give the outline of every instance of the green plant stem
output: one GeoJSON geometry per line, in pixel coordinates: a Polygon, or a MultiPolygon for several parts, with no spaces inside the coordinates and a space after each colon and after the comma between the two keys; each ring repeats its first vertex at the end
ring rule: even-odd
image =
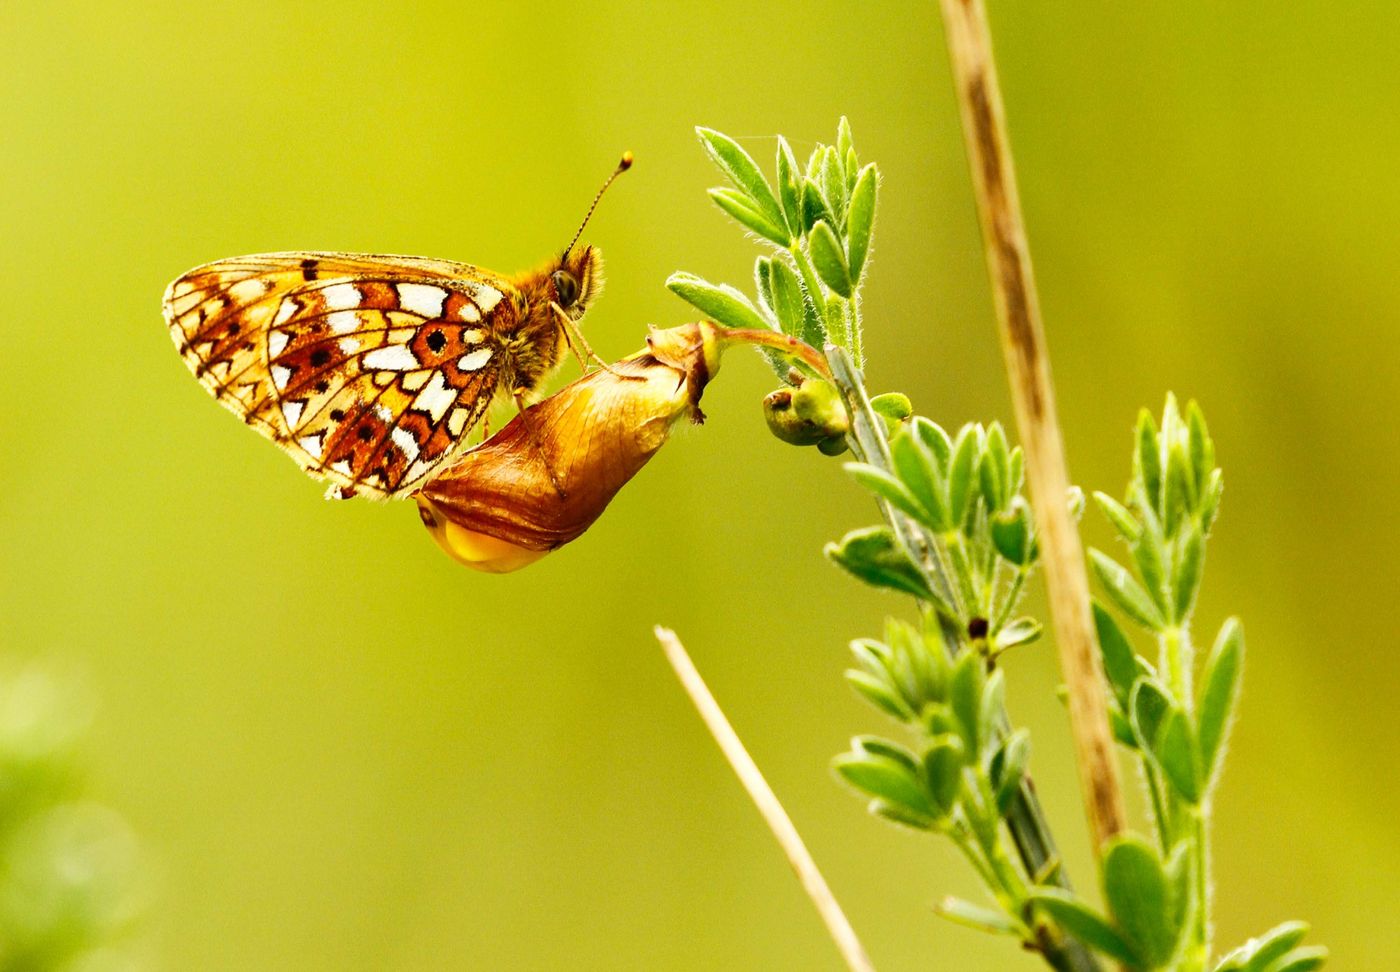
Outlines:
{"type": "Polygon", "coordinates": [[[1008,622],[1009,617],[1017,602],[1029,571],[1024,567],[1019,567],[1014,574],[1009,587],[996,614],[990,629],[993,634],[1001,629],[1008,622]]]}
{"type": "MultiPolygon", "coordinates": [[[[1027,771],[1005,819],[1026,873],[1034,878],[1047,873],[1052,884],[1068,890],[1073,889],[1062,863],[1049,825],[1036,794],[1031,774],[1027,771]]],[[[834,384],[841,393],[852,421],[848,444],[861,460],[892,473],[892,462],[881,419],[872,408],[860,373],[855,367],[849,354],[839,347],[828,345],[826,354],[834,384]]],[[[945,568],[940,568],[930,552],[937,546],[927,541],[921,529],[883,502],[879,505],[890,527],[934,591],[953,591],[945,568]]],[[[1039,943],[1048,964],[1067,972],[1099,972],[1101,966],[1084,945],[1066,934],[1062,939],[1039,943]]],[[[946,651],[951,659],[960,652],[962,633],[953,620],[939,613],[938,620],[946,651]]],[[[1004,730],[1010,722],[1004,708],[997,719],[1004,730]]]]}

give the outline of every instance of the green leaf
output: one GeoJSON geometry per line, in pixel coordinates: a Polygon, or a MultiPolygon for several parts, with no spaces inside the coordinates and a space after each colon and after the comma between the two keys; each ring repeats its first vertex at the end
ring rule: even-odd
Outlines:
{"type": "Polygon", "coordinates": [[[934,422],[922,416],[916,416],[912,423],[912,429],[922,443],[926,446],[936,462],[941,474],[946,475],[952,451],[952,444],[946,432],[934,422]]]}
{"type": "Polygon", "coordinates": [[[968,759],[975,759],[981,748],[981,708],[983,691],[986,683],[983,659],[974,651],[964,651],[956,661],[949,684],[949,704],[957,719],[968,759]]]}
{"type": "Polygon", "coordinates": [[[1102,656],[1105,674],[1115,697],[1123,707],[1127,707],[1134,683],[1138,675],[1136,654],[1122,629],[1103,605],[1096,598],[1092,603],[1095,627],[1102,656]]]}
{"type": "Polygon", "coordinates": [[[988,427],[983,449],[978,466],[979,481],[981,492],[989,512],[993,513],[1004,509],[1010,498],[1009,477],[1009,449],[1001,423],[994,422],[988,427]]]}
{"type": "Polygon", "coordinates": [[[809,242],[813,264],[820,278],[830,289],[844,298],[849,299],[853,293],[851,276],[840,241],[831,227],[825,220],[819,220],[812,228],[809,242]]]}
{"type": "Polygon", "coordinates": [[[1013,647],[1031,643],[1039,639],[1043,632],[1043,627],[1039,621],[1030,617],[1021,617],[1010,622],[1001,628],[997,633],[994,640],[994,644],[997,650],[1001,652],[1013,647]]]}
{"type": "Polygon", "coordinates": [[[1202,533],[1208,535],[1216,517],[1223,490],[1223,472],[1217,468],[1209,474],[1205,491],[1202,497],[1199,513],[1202,533]]]}
{"type": "Polygon", "coordinates": [[[1180,796],[1193,806],[1199,804],[1202,794],[1202,777],[1196,741],[1193,736],[1188,716],[1180,707],[1174,707],[1167,715],[1157,732],[1152,750],[1166,777],[1180,796]]]}
{"type": "Polygon", "coordinates": [[[1016,566],[1028,566],[1032,560],[1033,546],[1029,507],[1024,498],[1018,495],[1014,497],[1006,510],[995,514],[988,520],[988,528],[994,549],[1003,559],[1016,566]]]}
{"type": "Polygon", "coordinates": [[[801,185],[802,176],[790,147],[785,138],[778,136],[777,167],[778,195],[786,224],[794,237],[803,236],[806,231],[802,218],[801,185]]]}
{"type": "Polygon", "coordinates": [[[1222,627],[1204,667],[1198,717],[1200,756],[1204,778],[1212,783],[1218,776],[1222,754],[1239,696],[1244,655],[1244,642],[1242,628],[1237,618],[1229,618],[1222,627]]]}
{"type": "Polygon", "coordinates": [[[1162,473],[1158,435],[1153,416],[1145,409],[1141,409],[1136,430],[1137,445],[1134,463],[1134,478],[1139,485],[1148,504],[1155,509],[1161,509],[1162,487],[1162,473]]]}
{"type": "Polygon", "coordinates": [[[961,429],[954,446],[948,477],[949,516],[954,529],[960,528],[965,521],[971,504],[973,482],[980,450],[976,427],[969,424],[961,429]]]}
{"type": "Polygon", "coordinates": [[[754,328],[771,331],[771,327],[748,297],[729,285],[715,285],[690,273],[678,272],[672,274],[666,281],[667,288],[720,324],[736,328],[754,328]]]}
{"type": "Polygon", "coordinates": [[[767,214],[754,205],[748,196],[738,190],[727,188],[713,188],[708,191],[711,199],[730,216],[750,230],[780,246],[787,246],[791,241],[785,224],[773,223],[767,214]]]}
{"type": "Polygon", "coordinates": [[[1027,729],[1021,728],[1010,736],[998,754],[1001,758],[997,773],[994,777],[995,797],[998,813],[1004,817],[1011,807],[1019,791],[1030,754],[1030,735],[1027,729]]]}
{"type": "Polygon", "coordinates": [[[874,815],[903,826],[922,831],[927,831],[938,827],[938,820],[911,808],[890,802],[877,797],[868,804],[868,811],[874,815]]]}
{"type": "Polygon", "coordinates": [[[850,669],[843,674],[852,687],[876,707],[900,721],[908,721],[915,715],[884,680],[870,673],[855,669],[850,669]]]}
{"type": "Polygon", "coordinates": [[[947,897],[934,909],[937,914],[951,921],[983,932],[1023,937],[1025,933],[1025,926],[1003,912],[979,906],[955,897],[947,897]]]}
{"type": "Polygon", "coordinates": [[[1157,605],[1135,578],[1123,567],[1097,549],[1091,548],[1089,552],[1091,566],[1096,576],[1114,604],[1132,619],[1153,631],[1161,631],[1165,626],[1165,622],[1157,605]]]}
{"type": "Polygon", "coordinates": [[[912,813],[914,820],[923,820],[931,824],[936,817],[935,811],[914,770],[903,763],[880,754],[866,752],[853,742],[853,751],[837,756],[833,763],[834,768],[848,783],[865,794],[912,813]]]}
{"type": "Polygon", "coordinates": [[[917,521],[926,522],[929,516],[927,512],[904,484],[899,479],[880,468],[869,464],[854,462],[845,463],[845,468],[859,484],[917,521]]]}
{"type": "Polygon", "coordinates": [[[1299,921],[1289,921],[1279,925],[1226,956],[1229,960],[1238,959],[1241,963],[1239,968],[1248,972],[1262,972],[1291,951],[1302,941],[1309,929],[1309,924],[1299,921]]]}
{"type": "Polygon", "coordinates": [[[962,741],[956,736],[944,734],[936,737],[925,751],[923,759],[925,779],[932,802],[941,816],[949,816],[956,807],[962,786],[962,772],[966,757],[962,741]]]}
{"type": "Polygon", "coordinates": [[[1188,429],[1188,448],[1197,495],[1204,496],[1210,475],[1215,467],[1215,454],[1214,445],[1210,437],[1203,413],[1197,402],[1193,400],[1188,405],[1187,423],[1188,429]]]}
{"type": "Polygon", "coordinates": [[[857,283],[861,280],[869,252],[875,218],[878,186],[878,170],[873,163],[866,166],[860,174],[852,192],[847,225],[847,260],[851,279],[857,283]]]}
{"type": "Polygon", "coordinates": [[[912,414],[912,403],[906,395],[896,392],[891,392],[874,396],[870,401],[872,409],[891,423],[897,423],[909,418],[912,414]]]}
{"type": "Polygon", "coordinates": [[[890,588],[942,605],[942,601],[928,586],[921,572],[911,561],[890,530],[885,527],[871,527],[849,532],[837,543],[828,543],[823,551],[829,558],[858,578],[873,586],[890,588]]]}
{"type": "Polygon", "coordinates": [[[1128,509],[1116,500],[1102,492],[1096,491],[1093,496],[1101,511],[1114,527],[1119,536],[1131,546],[1137,541],[1142,531],[1141,526],[1128,509]]]}
{"type": "Polygon", "coordinates": [[[1204,554],[1204,541],[1201,533],[1194,523],[1185,524],[1185,537],[1173,567],[1173,605],[1175,621],[1179,624],[1184,623],[1192,613],[1202,577],[1204,554]]]}
{"type": "Polygon", "coordinates": [[[817,222],[824,221],[830,223],[834,222],[834,217],[827,205],[820,188],[810,175],[802,184],[802,219],[805,232],[810,232],[817,222]]]}
{"type": "Polygon", "coordinates": [[[838,122],[836,149],[842,159],[854,150],[854,145],[852,131],[847,117],[843,115],[838,122]]]}
{"type": "Polygon", "coordinates": [[[1174,536],[1186,516],[1197,507],[1197,499],[1185,447],[1174,442],[1168,452],[1165,482],[1166,498],[1165,515],[1163,519],[1164,528],[1168,536],[1174,536]]]}
{"type": "Polygon", "coordinates": [[[1112,959],[1127,966],[1137,966],[1142,963],[1133,948],[1116,929],[1085,902],[1069,892],[1058,888],[1034,888],[1029,895],[1030,900],[1070,935],[1112,959]]]}
{"type": "Polygon", "coordinates": [[[827,205],[835,218],[832,228],[845,226],[846,209],[848,201],[842,158],[835,148],[828,146],[825,151],[820,172],[822,189],[827,205]]]}
{"type": "MultiPolygon", "coordinates": [[[[800,283],[795,271],[782,259],[773,259],[771,263],[768,275],[773,310],[783,332],[805,340],[805,330],[809,316],[807,312],[800,283]]],[[[820,342],[813,347],[821,348],[820,342]]]]}
{"type": "Polygon", "coordinates": [[[711,129],[699,127],[696,130],[706,151],[735,186],[746,195],[771,226],[776,227],[786,225],[783,212],[771,188],[756,163],[741,146],[731,138],[711,129]]]}
{"type": "Polygon", "coordinates": [[[1165,964],[1175,950],[1177,931],[1172,925],[1172,891],[1162,863],[1151,845],[1136,835],[1125,834],[1112,839],[1106,849],[1102,864],[1105,897],[1109,911],[1144,966],[1155,968],[1165,964]]]}
{"type": "Polygon", "coordinates": [[[1139,678],[1131,694],[1129,707],[1130,719],[1140,749],[1146,752],[1153,752],[1157,738],[1164,720],[1174,707],[1174,702],[1164,688],[1154,681],[1146,678],[1139,678]]]}
{"type": "Polygon", "coordinates": [[[1170,925],[1175,931],[1175,941],[1178,947],[1183,938],[1192,927],[1196,905],[1193,889],[1194,866],[1191,843],[1187,840],[1181,840],[1175,845],[1166,862],[1164,869],[1167,877],[1172,905],[1169,915],[1170,925]]]}
{"type": "Polygon", "coordinates": [[[1264,972],[1311,972],[1322,967],[1329,956],[1328,950],[1321,946],[1310,946],[1293,950],[1265,968],[1264,972]]]}
{"type": "Polygon", "coordinates": [[[891,440],[892,465],[899,478],[926,512],[919,520],[935,532],[943,532],[952,526],[944,496],[944,489],[934,457],[926,447],[923,440],[912,429],[901,429],[891,440]]]}
{"type": "Polygon", "coordinates": [[[1149,530],[1143,533],[1131,547],[1131,552],[1145,591],[1149,596],[1159,615],[1165,618],[1170,617],[1170,604],[1167,592],[1166,566],[1161,541],[1149,530]]]}
{"type": "MultiPolygon", "coordinates": [[[[1002,669],[996,669],[987,676],[983,688],[978,714],[978,738],[984,748],[995,741],[1001,716],[1005,709],[1005,677],[1002,669]]],[[[973,756],[981,756],[980,752],[973,752],[973,756]]]]}

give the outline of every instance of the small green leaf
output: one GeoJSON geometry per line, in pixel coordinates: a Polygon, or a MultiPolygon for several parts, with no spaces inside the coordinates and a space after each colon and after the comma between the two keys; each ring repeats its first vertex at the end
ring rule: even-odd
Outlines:
{"type": "Polygon", "coordinates": [[[891,423],[897,423],[909,418],[912,414],[912,403],[906,395],[896,392],[891,392],[874,396],[870,402],[872,409],[891,423]]]}
{"type": "Polygon", "coordinates": [[[1191,842],[1182,839],[1175,845],[1166,862],[1164,869],[1167,877],[1171,900],[1170,925],[1175,930],[1175,940],[1178,946],[1190,928],[1194,917],[1196,904],[1193,892],[1194,867],[1191,842]]]}
{"type": "Polygon", "coordinates": [[[1033,549],[1030,509],[1024,498],[1018,495],[1014,497],[1006,510],[995,514],[988,520],[988,527],[993,546],[998,555],[1010,563],[1019,566],[1027,566],[1031,562],[1033,549]]]}
{"type": "Polygon", "coordinates": [[[1014,620],[1005,625],[997,633],[994,640],[994,644],[997,650],[1001,652],[1013,647],[1031,643],[1039,639],[1043,632],[1043,627],[1039,621],[1030,617],[1023,617],[1014,620]]]}
{"type": "Polygon", "coordinates": [[[1175,949],[1177,935],[1171,919],[1172,891],[1162,864],[1153,847],[1137,835],[1125,834],[1113,839],[1106,848],[1102,864],[1105,898],[1115,923],[1145,966],[1155,968],[1165,964],[1175,949]]]}
{"type": "Polygon", "coordinates": [[[1158,435],[1153,417],[1145,408],[1140,411],[1136,432],[1137,444],[1134,463],[1134,477],[1148,503],[1155,509],[1162,509],[1162,473],[1158,435]]]}
{"type": "Polygon", "coordinates": [[[715,285],[690,273],[678,272],[672,274],[666,282],[667,288],[720,324],[736,328],[751,328],[771,330],[770,325],[747,297],[739,291],[728,285],[715,285]]]}
{"type": "Polygon", "coordinates": [[[1123,567],[1097,549],[1091,548],[1089,552],[1090,560],[1094,573],[1115,605],[1126,614],[1142,625],[1154,631],[1161,631],[1165,626],[1165,622],[1155,602],[1131,574],[1123,567]]]}
{"type": "Polygon", "coordinates": [[[1292,950],[1270,965],[1265,968],[1265,972],[1311,972],[1322,967],[1329,956],[1328,950],[1321,946],[1309,946],[1292,950]]]}
{"type": "Polygon", "coordinates": [[[877,797],[868,804],[868,811],[874,815],[903,826],[922,831],[934,830],[938,824],[937,819],[908,807],[896,804],[877,797]]]}
{"type": "Polygon", "coordinates": [[[1150,597],[1158,613],[1164,618],[1170,617],[1165,558],[1161,541],[1148,529],[1131,546],[1131,552],[1144,589],[1150,597]]]}
{"type": "Polygon", "coordinates": [[[853,688],[875,706],[900,721],[906,721],[913,718],[914,714],[884,680],[870,673],[850,668],[843,674],[853,688]]]}
{"type": "Polygon", "coordinates": [[[890,530],[885,527],[871,527],[850,532],[837,543],[827,543],[824,552],[828,557],[859,579],[873,586],[891,588],[942,605],[942,601],[928,586],[921,572],[911,561],[890,530]]]}
{"type": "Polygon", "coordinates": [[[855,462],[845,463],[845,468],[857,482],[907,515],[919,522],[926,522],[930,516],[902,481],[880,468],[869,464],[855,462]]]}
{"type": "Polygon", "coordinates": [[[786,224],[794,237],[805,235],[806,229],[802,220],[801,185],[802,177],[790,147],[785,138],[778,136],[777,160],[778,194],[786,224]]]}
{"type": "Polygon", "coordinates": [[[802,184],[802,216],[804,231],[809,233],[818,221],[825,221],[829,223],[834,222],[834,217],[827,205],[821,190],[810,175],[802,184]]]}
{"type": "Polygon", "coordinates": [[[1188,715],[1181,708],[1172,708],[1158,729],[1152,751],[1164,774],[1178,794],[1190,804],[1197,805],[1201,800],[1202,777],[1196,741],[1193,736],[1188,715]]]}
{"type": "Polygon", "coordinates": [[[1239,696],[1244,654],[1244,640],[1239,619],[1230,618],[1222,626],[1204,668],[1199,709],[1199,741],[1201,762],[1205,779],[1212,782],[1218,776],[1222,754],[1239,696]]]}
{"type": "Polygon", "coordinates": [[[1152,752],[1163,722],[1174,706],[1174,702],[1163,687],[1148,678],[1139,678],[1131,694],[1129,709],[1132,726],[1140,748],[1145,752],[1152,752]]]}
{"type": "Polygon", "coordinates": [[[819,220],[812,228],[809,242],[813,264],[818,274],[827,287],[844,298],[850,299],[852,292],[851,275],[840,242],[835,233],[825,220],[819,220]]]}
{"type": "Polygon", "coordinates": [[[1057,888],[1034,888],[1029,895],[1030,900],[1070,935],[1112,959],[1127,966],[1138,966],[1142,964],[1134,949],[1116,929],[1085,902],[1068,891],[1057,888]]]}
{"type": "Polygon", "coordinates": [[[847,226],[847,254],[850,276],[857,283],[861,280],[869,252],[875,218],[878,186],[878,171],[873,163],[866,166],[860,174],[852,193],[847,226]]]}
{"type": "Polygon", "coordinates": [[[941,474],[946,475],[952,451],[952,443],[946,432],[937,424],[922,416],[914,417],[912,427],[914,432],[928,449],[936,462],[941,474]]]}
{"type": "Polygon", "coordinates": [[[1141,526],[1128,509],[1116,500],[1102,492],[1095,491],[1094,498],[1105,518],[1109,520],[1121,538],[1131,545],[1137,541],[1142,531],[1141,526]]]}
{"type": "Polygon", "coordinates": [[[960,431],[954,446],[948,477],[949,513],[953,528],[960,528],[965,521],[971,504],[973,482],[980,450],[977,431],[974,425],[966,425],[960,431]]]}
{"type": "Polygon", "coordinates": [[[1204,415],[1197,402],[1193,400],[1188,404],[1187,422],[1188,432],[1188,448],[1197,495],[1205,495],[1208,479],[1215,466],[1215,454],[1214,445],[1210,437],[1204,415]]]}
{"type": "Polygon", "coordinates": [[[989,512],[993,513],[1004,509],[1010,498],[1009,479],[1009,449],[1001,423],[994,422],[988,427],[978,469],[981,492],[989,512]]]}
{"type": "Polygon", "coordinates": [[[821,169],[821,186],[827,204],[834,217],[833,227],[844,227],[848,200],[842,157],[835,148],[828,146],[825,151],[821,169]]]}
{"type": "Polygon", "coordinates": [[[957,736],[945,734],[935,737],[924,753],[923,762],[925,778],[931,799],[940,816],[949,816],[956,807],[962,784],[962,771],[966,758],[963,743],[957,736]]]}
{"type": "Polygon", "coordinates": [[[1197,497],[1185,448],[1179,443],[1173,443],[1168,451],[1165,479],[1166,503],[1163,525],[1168,536],[1174,536],[1186,516],[1197,507],[1197,497]]]}
{"type": "Polygon", "coordinates": [[[1229,960],[1240,959],[1239,968],[1248,972],[1262,972],[1295,948],[1306,935],[1310,927],[1306,922],[1290,921],[1279,925],[1226,956],[1229,960]]]}
{"type": "Polygon", "coordinates": [[[1003,912],[979,906],[955,897],[947,897],[934,909],[937,914],[951,921],[983,932],[1021,937],[1025,936],[1025,926],[1003,912]]]}
{"type": "Polygon", "coordinates": [[[1132,689],[1138,675],[1136,654],[1122,629],[1103,605],[1096,598],[1092,603],[1095,627],[1102,656],[1105,674],[1115,697],[1122,706],[1127,707],[1132,689]]]}
{"type": "Polygon", "coordinates": [[[849,153],[854,151],[854,145],[852,131],[847,117],[843,115],[838,122],[836,149],[843,160],[849,153]]]}
{"type": "Polygon", "coordinates": [[[748,229],[780,246],[787,246],[791,241],[785,225],[772,222],[767,214],[754,205],[748,196],[738,190],[727,188],[713,188],[708,191],[711,199],[725,212],[748,229]]]}
{"type": "MultiPolygon", "coordinates": [[[[805,339],[804,331],[808,318],[800,282],[794,270],[782,259],[773,259],[768,274],[772,310],[785,334],[805,339]]],[[[812,346],[820,348],[820,343],[812,346]]]]}
{"type": "Polygon", "coordinates": [[[900,762],[883,755],[866,752],[857,747],[850,752],[838,756],[833,762],[834,768],[849,784],[866,794],[913,813],[915,818],[932,822],[937,815],[914,770],[900,762]]]}
{"type": "Polygon", "coordinates": [[[899,478],[927,513],[919,520],[935,532],[944,532],[951,524],[944,497],[944,490],[935,460],[920,437],[912,429],[901,429],[891,440],[892,463],[899,478]]]}
{"type": "Polygon", "coordinates": [[[1208,535],[1216,517],[1223,490],[1223,472],[1217,468],[1209,474],[1206,487],[1202,497],[1199,514],[1202,534],[1208,535]]]}
{"type": "Polygon", "coordinates": [[[983,692],[986,682],[983,659],[974,651],[964,651],[955,664],[949,684],[949,704],[958,721],[968,760],[974,759],[980,751],[982,722],[981,717],[981,708],[983,692]]]}
{"type": "Polygon", "coordinates": [[[1000,815],[1004,816],[1011,807],[1020,788],[1030,754],[1030,735],[1027,729],[1021,728],[1010,736],[998,754],[1001,758],[997,773],[994,779],[996,805],[1000,815]]]}
{"type": "Polygon", "coordinates": [[[1180,625],[1184,623],[1192,613],[1202,577],[1204,556],[1204,541],[1201,533],[1194,523],[1188,522],[1184,528],[1186,532],[1184,541],[1173,566],[1173,605],[1175,621],[1180,625]]]}
{"type": "Polygon", "coordinates": [[[978,738],[985,747],[995,741],[1001,717],[1005,709],[1005,673],[999,668],[990,673],[984,684],[978,714],[978,738]]]}
{"type": "Polygon", "coordinates": [[[775,227],[785,225],[785,219],[780,205],[766,179],[755,162],[741,146],[731,138],[711,129],[700,127],[696,130],[706,151],[735,186],[747,196],[769,224],[775,227]]]}

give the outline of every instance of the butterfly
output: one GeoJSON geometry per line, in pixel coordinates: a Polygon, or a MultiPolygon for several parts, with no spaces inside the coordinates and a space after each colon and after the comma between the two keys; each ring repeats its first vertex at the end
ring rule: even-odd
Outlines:
{"type": "Polygon", "coordinates": [[[604,191],[632,162],[628,152],[595,198],[572,242],[562,255],[541,267],[511,276],[453,261],[408,256],[327,252],[282,252],[224,259],[198,267],[173,280],[164,294],[163,313],[180,354],[200,383],[228,408],[291,455],[308,474],[331,483],[327,496],[393,498],[409,495],[446,464],[496,401],[508,395],[517,403],[558,367],[570,346],[584,363],[591,354],[575,326],[602,289],[602,259],[596,248],[576,244],[604,191]]]}

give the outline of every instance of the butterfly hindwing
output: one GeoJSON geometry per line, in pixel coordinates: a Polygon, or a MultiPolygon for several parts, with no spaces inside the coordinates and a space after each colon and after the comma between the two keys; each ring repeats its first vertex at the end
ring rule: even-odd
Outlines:
{"type": "Polygon", "coordinates": [[[176,280],[166,293],[165,312],[174,338],[192,372],[219,400],[293,455],[306,471],[339,487],[342,495],[400,496],[410,492],[444,462],[488,408],[497,393],[501,371],[495,336],[516,312],[508,281],[466,264],[409,257],[306,253],[283,253],[223,260],[193,270],[176,280]]]}

